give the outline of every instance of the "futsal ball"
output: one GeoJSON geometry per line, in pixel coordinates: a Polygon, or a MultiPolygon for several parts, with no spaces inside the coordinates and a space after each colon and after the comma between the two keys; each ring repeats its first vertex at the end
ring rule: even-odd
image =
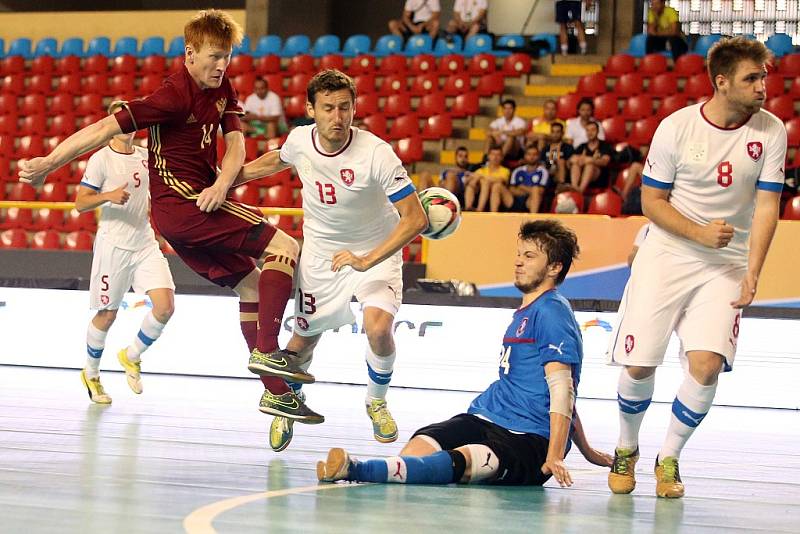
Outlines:
{"type": "Polygon", "coordinates": [[[461,211],[460,204],[456,196],[448,190],[440,187],[431,187],[419,193],[420,200],[428,218],[428,228],[420,234],[426,238],[435,240],[444,238],[452,234],[458,227],[461,221],[461,211]]]}

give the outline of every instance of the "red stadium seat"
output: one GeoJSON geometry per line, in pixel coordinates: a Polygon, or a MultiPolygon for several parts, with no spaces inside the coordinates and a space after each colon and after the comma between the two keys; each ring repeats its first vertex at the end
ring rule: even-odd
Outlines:
{"type": "Polygon", "coordinates": [[[67,201],[67,191],[66,187],[63,183],[53,182],[48,182],[43,185],[39,194],[39,201],[44,202],[63,202],[67,201]]]}
{"type": "Polygon", "coordinates": [[[156,74],[149,74],[144,76],[141,80],[139,85],[138,92],[141,95],[148,95],[153,93],[160,87],[163,82],[163,76],[156,74]]]}
{"type": "Polygon", "coordinates": [[[496,60],[494,55],[486,53],[481,53],[472,57],[468,63],[467,70],[469,74],[478,76],[492,73],[496,71],[496,60]]]}
{"type": "Polygon", "coordinates": [[[784,207],[781,217],[782,219],[795,220],[800,220],[800,195],[790,198],[784,207]]]}
{"type": "Polygon", "coordinates": [[[104,74],[108,72],[109,68],[109,63],[107,58],[102,55],[96,55],[85,59],[83,63],[82,70],[84,73],[91,74],[104,74]]]}
{"type": "Polygon", "coordinates": [[[117,97],[125,97],[125,99],[131,99],[136,92],[134,83],[135,79],[133,75],[116,75],[108,80],[108,90],[107,94],[117,97]]]}
{"type": "Polygon", "coordinates": [[[66,74],[59,77],[56,87],[56,90],[61,93],[65,93],[73,95],[79,95],[84,93],[81,87],[81,74],[66,74]]]}
{"type": "Polygon", "coordinates": [[[24,230],[30,230],[33,226],[33,221],[32,210],[13,207],[6,210],[5,217],[0,225],[0,229],[11,229],[16,228],[24,230]]]}
{"type": "Polygon", "coordinates": [[[292,188],[286,185],[277,185],[268,188],[265,193],[264,197],[261,201],[262,205],[270,207],[292,207],[293,201],[293,197],[292,188]]]}
{"type": "Polygon", "coordinates": [[[436,61],[434,56],[430,54],[420,54],[412,57],[410,68],[410,73],[416,75],[435,72],[436,70],[436,61]]]}
{"type": "Polygon", "coordinates": [[[12,158],[15,152],[14,145],[14,135],[4,135],[0,134],[0,157],[8,158],[12,158]]]}
{"type": "MultiPolygon", "coordinates": [[[[576,93],[581,96],[588,96],[593,97],[607,92],[605,73],[599,72],[593,74],[584,76],[580,78],[577,86],[576,93]]],[[[575,108],[574,107],[570,116],[574,116],[574,112],[575,108]]]]}
{"type": "Polygon", "coordinates": [[[425,140],[432,140],[448,138],[452,135],[452,120],[449,115],[444,114],[430,116],[425,122],[422,131],[422,138],[425,140]]]}
{"type": "Polygon", "coordinates": [[[602,121],[602,126],[606,137],[606,141],[613,143],[625,141],[627,136],[626,131],[626,120],[621,116],[620,115],[609,118],[602,121]]]}
{"type": "Polygon", "coordinates": [[[571,93],[569,94],[560,96],[557,100],[557,114],[558,118],[563,119],[571,118],[576,116],[576,112],[577,106],[581,99],[581,96],[575,93],[571,93]]]}
{"type": "Polygon", "coordinates": [[[88,211],[81,213],[75,209],[71,209],[66,215],[64,226],[64,230],[68,232],[84,230],[94,233],[97,228],[97,224],[94,211],[88,211]]]}
{"type": "Polygon", "coordinates": [[[315,71],[313,56],[306,54],[302,54],[291,57],[286,69],[289,74],[305,74],[312,75],[315,71]]]}
{"type": "MultiPolygon", "coordinates": [[[[256,77],[254,72],[241,74],[231,79],[231,81],[238,94],[244,97],[253,93],[254,89],[254,85],[256,77]]],[[[276,93],[281,94],[276,91],[276,93]]]]}
{"type": "Polygon", "coordinates": [[[82,83],[82,92],[88,94],[109,95],[108,78],[107,74],[97,74],[95,75],[90,75],[83,78],[82,83]]]}
{"type": "Polygon", "coordinates": [[[632,145],[637,147],[650,144],[656,129],[660,121],[657,117],[653,116],[647,118],[641,119],[634,123],[628,142],[632,145]]]}
{"type": "Polygon", "coordinates": [[[50,74],[38,74],[31,77],[29,80],[27,88],[27,93],[32,94],[37,94],[45,96],[49,96],[53,94],[52,77],[50,74]]]}
{"type": "Polygon", "coordinates": [[[418,118],[415,114],[408,114],[397,117],[389,129],[389,139],[393,140],[397,140],[408,137],[417,136],[420,134],[420,130],[418,118]]]}
{"type": "Polygon", "coordinates": [[[785,87],[784,78],[780,76],[772,75],[768,75],[765,80],[765,86],[767,97],[772,97],[779,96],[785,93],[785,87]]]}
{"type": "Polygon", "coordinates": [[[7,197],[11,201],[36,201],[36,189],[28,183],[16,182],[12,186],[7,197]]]}
{"type": "Polygon", "coordinates": [[[228,196],[234,201],[253,206],[258,206],[260,203],[260,197],[258,187],[246,184],[233,189],[228,196]]]}
{"type": "Polygon", "coordinates": [[[81,251],[93,251],[93,237],[91,233],[86,231],[74,231],[67,234],[65,238],[63,248],[64,250],[81,251]]]}
{"type": "Polygon", "coordinates": [[[29,159],[35,157],[44,156],[44,150],[43,137],[40,135],[27,135],[19,139],[19,143],[15,152],[16,159],[29,159]]]}
{"type": "Polygon", "coordinates": [[[53,210],[44,208],[36,211],[35,213],[34,226],[33,230],[55,230],[57,231],[63,228],[64,220],[64,211],[60,210],[53,210]]]}
{"type": "Polygon", "coordinates": [[[363,125],[366,129],[382,139],[388,139],[386,120],[383,114],[377,113],[379,114],[369,115],[363,119],[363,125]]]}
{"type": "Polygon", "coordinates": [[[248,162],[256,159],[259,155],[258,145],[259,139],[254,137],[246,137],[244,141],[245,145],[245,160],[248,162]]]}
{"type": "Polygon", "coordinates": [[[410,98],[408,94],[395,94],[387,97],[382,110],[380,111],[388,118],[393,118],[410,113],[411,108],[410,103],[410,98]]]}
{"type": "Polygon", "coordinates": [[[395,151],[403,164],[411,164],[422,160],[423,156],[423,146],[422,139],[418,137],[407,138],[398,140],[396,144],[395,151]]]}
{"type": "Polygon", "coordinates": [[[455,118],[463,118],[478,115],[480,111],[480,106],[478,94],[475,92],[469,91],[456,96],[452,109],[450,111],[451,116],[455,118]]]}
{"type": "Polygon", "coordinates": [[[471,90],[471,77],[466,73],[461,73],[451,74],[445,81],[442,90],[446,96],[456,96],[462,94],[471,90]]]}
{"type": "Polygon", "coordinates": [[[1,81],[0,86],[0,93],[16,95],[21,95],[26,92],[24,75],[20,74],[6,75],[1,81]]]}
{"type": "Polygon", "coordinates": [[[659,108],[656,116],[662,119],[668,116],[678,110],[688,105],[688,100],[685,94],[681,93],[679,93],[668,96],[663,99],[659,108]]]}
{"type": "Polygon", "coordinates": [[[137,70],[137,62],[136,58],[130,55],[117,56],[112,60],[110,73],[111,75],[124,74],[134,74],[137,70]]]}
{"type": "Polygon", "coordinates": [[[30,66],[30,70],[31,74],[46,74],[52,76],[55,71],[55,60],[52,56],[44,55],[33,59],[30,66]]]}
{"type": "Polygon", "coordinates": [[[45,96],[42,94],[29,94],[22,99],[22,103],[19,109],[19,113],[24,116],[44,114],[47,108],[45,96]]]}
{"type": "Polygon", "coordinates": [[[0,248],[7,249],[24,249],[28,247],[28,240],[26,232],[18,227],[13,229],[5,230],[0,235],[0,248]]]}
{"type": "Polygon", "coordinates": [[[782,95],[767,99],[764,107],[783,121],[787,121],[795,115],[794,104],[794,98],[790,95],[782,95]]]}
{"type": "Polygon", "coordinates": [[[569,200],[572,200],[577,208],[578,213],[583,213],[584,203],[583,195],[576,191],[566,190],[568,191],[563,191],[557,194],[553,201],[551,208],[552,213],[556,211],[556,207],[562,202],[569,200]]]}
{"type": "Polygon", "coordinates": [[[167,61],[167,68],[168,74],[175,73],[181,71],[184,67],[185,57],[182,55],[174,57],[171,61],[167,61]]]}
{"type": "Polygon", "coordinates": [[[640,94],[627,99],[624,106],[622,114],[623,117],[628,120],[637,120],[652,116],[653,114],[653,104],[652,97],[648,94],[640,94]]]}
{"type": "Polygon", "coordinates": [[[800,53],[794,53],[783,56],[780,61],[778,72],[779,75],[789,78],[795,78],[800,76],[800,53]]]}
{"type": "Polygon", "coordinates": [[[306,94],[297,94],[292,96],[288,99],[284,108],[284,111],[287,118],[292,119],[306,116],[306,94]]]}
{"type": "Polygon", "coordinates": [[[787,138],[788,146],[793,147],[800,147],[800,117],[795,117],[788,121],[785,125],[787,134],[787,138]]]}
{"type": "Polygon", "coordinates": [[[588,208],[587,213],[592,214],[608,215],[614,217],[620,216],[622,209],[622,199],[618,194],[613,191],[605,191],[596,195],[592,198],[588,208]]]}
{"type": "Polygon", "coordinates": [[[13,115],[15,118],[18,114],[17,110],[18,108],[18,98],[16,94],[0,94],[0,115],[13,115]]]}
{"type": "Polygon", "coordinates": [[[58,58],[55,62],[55,73],[59,75],[69,75],[80,74],[82,70],[81,59],[73,55],[58,58]]]}
{"type": "MultiPolygon", "coordinates": [[[[150,55],[143,58],[139,73],[144,75],[151,74],[163,75],[166,69],[166,57],[159,55],[150,55]]],[[[120,74],[133,74],[132,73],[117,73],[120,74]]]]}
{"type": "Polygon", "coordinates": [[[391,54],[382,59],[378,67],[378,73],[385,76],[390,75],[405,75],[407,68],[407,62],[405,56],[397,54],[391,54]]]}
{"type": "Polygon", "coordinates": [[[620,76],[614,87],[614,93],[622,97],[628,97],[640,94],[643,92],[643,79],[641,75],[637,73],[631,73],[620,76]]]}
{"type": "Polygon", "coordinates": [[[713,93],[713,89],[709,77],[704,73],[700,73],[692,76],[686,80],[686,83],[683,89],[683,93],[689,98],[698,99],[705,97],[710,97],[713,93]]]}
{"type": "Polygon", "coordinates": [[[261,57],[255,60],[254,64],[254,68],[257,75],[262,76],[269,74],[276,74],[280,72],[281,66],[280,57],[276,55],[272,54],[261,57]]]}
{"type": "Polygon", "coordinates": [[[20,74],[25,71],[25,58],[19,55],[12,55],[14,56],[9,56],[0,61],[0,75],[7,75],[20,74]]]}
{"type": "Polygon", "coordinates": [[[251,73],[254,69],[253,60],[252,56],[245,54],[239,54],[232,57],[227,70],[228,77],[234,77],[242,74],[251,73]]]}
{"type": "Polygon", "coordinates": [[[376,93],[362,94],[358,91],[357,95],[355,109],[355,117],[358,119],[362,119],[367,116],[378,112],[378,97],[376,93]]]}
{"type": "Polygon", "coordinates": [[[47,114],[54,116],[67,113],[73,113],[75,108],[74,98],[71,94],[58,93],[53,96],[49,106],[46,110],[47,114]]]}
{"type": "Polygon", "coordinates": [[[375,73],[376,69],[376,60],[374,56],[367,54],[362,54],[350,60],[347,70],[350,75],[353,76],[375,73]]]}
{"type": "MultiPolygon", "coordinates": [[[[70,183],[71,179],[72,172],[70,163],[60,167],[48,175],[47,180],[52,184],[66,184],[70,183]]],[[[64,139],[62,138],[49,138],[52,139],[64,139]]]]}
{"type": "Polygon", "coordinates": [[[597,120],[603,120],[615,116],[619,113],[617,95],[613,93],[608,93],[595,97],[593,101],[595,109],[594,116],[597,120]]]}
{"type": "Polygon", "coordinates": [[[337,54],[328,54],[321,57],[319,63],[318,70],[336,69],[344,72],[344,56],[337,54]]]}
{"type": "Polygon", "coordinates": [[[44,136],[47,130],[47,117],[42,113],[40,114],[28,116],[21,119],[19,129],[16,135],[25,136],[44,136]]]}
{"type": "Polygon", "coordinates": [[[375,76],[372,74],[361,74],[363,75],[358,75],[353,78],[356,89],[357,95],[370,94],[376,92],[375,76]]]}
{"type": "MultiPolygon", "coordinates": [[[[800,76],[792,80],[789,88],[787,92],[789,95],[796,99],[800,99],[800,76]]],[[[769,93],[766,95],[769,97],[769,93]]]]}
{"type": "Polygon", "coordinates": [[[79,97],[77,105],[75,108],[75,114],[78,116],[83,116],[103,113],[105,110],[102,96],[98,94],[89,94],[79,97]]]}
{"type": "Polygon", "coordinates": [[[505,89],[505,82],[504,75],[500,72],[493,72],[495,73],[486,74],[480,77],[477,85],[475,89],[479,96],[486,96],[499,95],[503,93],[505,89]]]}
{"type": "Polygon", "coordinates": [[[515,53],[510,56],[506,57],[503,62],[502,69],[503,73],[507,76],[519,76],[528,74],[531,70],[531,57],[527,54],[515,53]]]}
{"type": "Polygon", "coordinates": [[[311,78],[311,74],[301,73],[297,73],[290,78],[288,83],[286,92],[290,95],[305,95],[308,83],[311,78]]]}
{"type": "Polygon", "coordinates": [[[8,136],[17,134],[18,122],[16,115],[0,115],[0,136],[8,136]]]}
{"type": "Polygon", "coordinates": [[[410,94],[413,96],[422,96],[438,90],[439,88],[439,79],[438,74],[432,73],[428,73],[424,74],[420,74],[414,77],[410,90],[410,94]]]}
{"type": "Polygon", "coordinates": [[[674,65],[673,72],[680,77],[690,77],[696,74],[706,73],[705,60],[703,56],[696,54],[684,54],[677,58],[674,65]]]}
{"type": "Polygon", "coordinates": [[[607,76],[618,76],[632,72],[635,70],[636,66],[635,58],[628,54],[623,53],[612,55],[607,61],[604,70],[607,76]]]}
{"type": "Polygon", "coordinates": [[[656,97],[666,97],[678,93],[677,82],[677,77],[671,72],[665,72],[655,76],[651,79],[647,89],[647,94],[656,97]]]}
{"type": "Polygon", "coordinates": [[[666,57],[659,53],[646,54],[640,61],[637,70],[640,75],[646,77],[652,77],[667,71],[667,61],[666,57]]]}
{"type": "Polygon", "coordinates": [[[419,116],[423,118],[427,118],[439,114],[445,113],[447,108],[444,94],[440,92],[432,92],[422,96],[417,107],[416,111],[419,116]]]}
{"type": "Polygon", "coordinates": [[[407,79],[405,74],[395,74],[391,75],[388,75],[384,77],[379,89],[378,94],[382,96],[387,96],[392,94],[405,93],[407,89],[407,79]]]}
{"type": "Polygon", "coordinates": [[[449,54],[439,58],[439,66],[438,70],[441,75],[448,75],[465,71],[465,64],[463,55],[459,54],[449,54]]]}

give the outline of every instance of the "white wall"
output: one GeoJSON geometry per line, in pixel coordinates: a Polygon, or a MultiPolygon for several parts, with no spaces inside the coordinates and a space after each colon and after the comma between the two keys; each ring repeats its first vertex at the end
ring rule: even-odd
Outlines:
{"type": "MultiPolygon", "coordinates": [[[[490,31],[498,35],[512,33],[520,33],[522,27],[535,0],[489,0],[488,17],[488,27],[490,31]]],[[[558,26],[555,22],[555,2],[551,0],[539,0],[533,15],[525,31],[526,35],[541,33],[558,33],[558,26]]]]}

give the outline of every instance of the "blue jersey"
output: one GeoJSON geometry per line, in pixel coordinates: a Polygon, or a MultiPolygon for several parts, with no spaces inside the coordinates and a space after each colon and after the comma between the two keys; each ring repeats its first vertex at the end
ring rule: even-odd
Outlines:
{"type": "Polygon", "coordinates": [[[544,365],[549,362],[559,362],[570,365],[576,394],[583,359],[582,339],[579,326],[568,301],[555,290],[551,290],[538,297],[534,302],[516,311],[504,337],[499,370],[499,379],[493,383],[471,403],[468,413],[481,416],[511,431],[536,434],[549,439],[550,431],[550,404],[549,389],[545,378],[544,365]]]}
{"type": "Polygon", "coordinates": [[[547,187],[549,180],[549,173],[545,168],[540,166],[530,170],[526,164],[514,170],[510,179],[509,185],[514,186],[536,186],[547,187]]]}

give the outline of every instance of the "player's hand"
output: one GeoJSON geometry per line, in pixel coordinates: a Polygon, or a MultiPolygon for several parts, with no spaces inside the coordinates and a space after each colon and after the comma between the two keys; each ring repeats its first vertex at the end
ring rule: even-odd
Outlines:
{"type": "Polygon", "coordinates": [[[33,186],[37,187],[43,184],[47,175],[50,171],[50,170],[46,163],[46,158],[42,157],[39,157],[28,160],[21,160],[18,162],[19,176],[19,182],[28,183],[33,186]]]}
{"type": "Polygon", "coordinates": [[[331,271],[338,272],[344,267],[348,265],[355,270],[361,272],[368,270],[371,266],[365,256],[358,256],[347,250],[343,250],[334,254],[332,260],[331,271]]]}
{"type": "Polygon", "coordinates": [[[589,462],[594,465],[605,467],[611,467],[613,462],[613,456],[603,452],[597,450],[593,448],[589,448],[589,449],[585,451],[581,451],[585,459],[589,462]]]}
{"type": "Polygon", "coordinates": [[[756,293],[758,280],[754,274],[748,273],[741,282],[741,293],[738,299],[730,303],[734,308],[741,309],[751,304],[756,293]]]}
{"type": "Polygon", "coordinates": [[[717,249],[726,247],[732,239],[734,235],[734,227],[728,224],[724,220],[716,219],[711,221],[706,225],[702,227],[698,233],[696,241],[704,246],[717,249]]]}
{"type": "Polygon", "coordinates": [[[105,195],[107,200],[114,204],[118,205],[122,205],[126,204],[130,197],[130,193],[126,189],[127,185],[123,185],[116,189],[108,192],[105,195]]]}
{"type": "Polygon", "coordinates": [[[562,459],[547,459],[540,469],[545,475],[552,474],[561,487],[567,487],[572,485],[572,480],[568,470],[562,459]]]}
{"type": "Polygon", "coordinates": [[[226,198],[227,192],[216,186],[210,186],[212,187],[205,188],[199,195],[196,202],[197,207],[204,212],[212,212],[218,209],[224,202],[226,198]]]}

